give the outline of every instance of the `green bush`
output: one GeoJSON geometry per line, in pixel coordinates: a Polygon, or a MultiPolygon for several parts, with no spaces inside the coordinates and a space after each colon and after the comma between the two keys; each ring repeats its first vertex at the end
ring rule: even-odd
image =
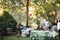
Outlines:
{"type": "Polygon", "coordinates": [[[13,15],[11,15],[7,12],[5,10],[3,16],[0,17],[0,27],[5,28],[10,27],[14,29],[16,29],[16,25],[17,23],[12,16],[13,15]]]}

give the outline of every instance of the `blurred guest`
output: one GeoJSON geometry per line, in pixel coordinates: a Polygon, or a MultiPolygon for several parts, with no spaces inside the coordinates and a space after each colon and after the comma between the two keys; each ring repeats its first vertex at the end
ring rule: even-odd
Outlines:
{"type": "Polygon", "coordinates": [[[31,29],[29,25],[26,29],[26,36],[29,37],[30,35],[30,33],[31,29]]]}
{"type": "Polygon", "coordinates": [[[36,30],[44,30],[43,27],[44,26],[38,26],[36,30]]]}
{"type": "Polygon", "coordinates": [[[21,36],[21,27],[20,29],[21,24],[19,23],[17,23],[17,38],[21,36]]]}
{"type": "Polygon", "coordinates": [[[44,30],[49,30],[49,28],[51,24],[49,20],[47,18],[43,25],[45,26],[43,26],[44,30]]]}
{"type": "Polygon", "coordinates": [[[59,33],[59,38],[60,36],[60,20],[58,20],[57,25],[57,29],[59,33]]]}
{"type": "Polygon", "coordinates": [[[57,30],[60,30],[60,19],[57,23],[57,30]]]}
{"type": "Polygon", "coordinates": [[[57,31],[57,21],[55,21],[52,26],[51,30],[56,31],[57,31]]]}

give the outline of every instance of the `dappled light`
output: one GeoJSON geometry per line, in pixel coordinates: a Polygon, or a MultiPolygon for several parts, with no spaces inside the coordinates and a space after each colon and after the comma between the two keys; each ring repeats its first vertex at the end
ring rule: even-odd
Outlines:
{"type": "Polygon", "coordinates": [[[4,10],[3,8],[0,8],[0,16],[3,16],[4,12],[3,14],[4,10]]]}
{"type": "Polygon", "coordinates": [[[60,40],[60,0],[0,0],[0,39],[3,40],[3,39],[6,40],[60,40]]]}

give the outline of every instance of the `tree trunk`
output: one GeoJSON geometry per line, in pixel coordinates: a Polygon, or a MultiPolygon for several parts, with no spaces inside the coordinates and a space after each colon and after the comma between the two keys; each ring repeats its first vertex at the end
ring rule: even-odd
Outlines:
{"type": "Polygon", "coordinates": [[[28,11],[29,7],[29,0],[27,0],[26,12],[27,12],[26,15],[27,13],[26,25],[27,28],[28,26],[28,15],[29,9],[28,11]]]}

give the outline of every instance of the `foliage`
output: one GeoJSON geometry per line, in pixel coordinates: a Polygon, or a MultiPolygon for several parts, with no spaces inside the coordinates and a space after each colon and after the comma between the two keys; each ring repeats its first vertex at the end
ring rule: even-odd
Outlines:
{"type": "Polygon", "coordinates": [[[3,16],[0,17],[0,27],[5,28],[9,27],[14,28],[16,28],[16,23],[15,19],[7,12],[5,10],[3,16]]]}
{"type": "MultiPolygon", "coordinates": [[[[39,19],[39,17],[41,17],[42,16],[43,18],[45,18],[45,19],[48,18],[51,22],[54,22],[55,16],[56,16],[56,12],[60,8],[60,0],[53,0],[53,1],[52,0],[31,0],[29,1],[29,6],[33,8],[34,7],[35,8],[35,11],[34,12],[33,15],[35,15],[37,17],[32,19],[32,20],[35,19],[35,21],[34,22],[37,21],[37,24],[39,24],[39,20],[38,19],[39,19]],[[51,11],[52,15],[49,14],[51,11]],[[55,12],[55,14],[53,14],[53,11],[55,12]],[[34,13],[36,13],[34,14],[34,13]]],[[[24,9],[24,7],[26,7],[27,4],[27,0],[3,0],[3,2],[1,3],[2,4],[2,6],[4,8],[4,10],[8,11],[9,13],[11,13],[15,20],[22,23],[23,20],[25,22],[26,21],[26,8],[24,9]],[[15,15],[17,15],[16,17],[15,15]]],[[[30,19],[30,18],[29,18],[30,19]]]]}
{"type": "Polygon", "coordinates": [[[35,10],[36,14],[36,15],[38,19],[37,20],[39,19],[40,16],[44,17],[46,19],[47,18],[52,22],[54,22],[56,14],[56,12],[58,9],[59,8],[56,4],[58,3],[58,5],[60,1],[58,0],[59,1],[55,0],[51,1],[53,0],[49,0],[45,1],[47,0],[44,1],[40,0],[42,1],[38,0],[40,1],[34,1],[34,3],[36,6],[35,5],[36,11],[35,10]],[[50,15],[50,11],[52,14],[53,15],[50,15]],[[55,14],[53,12],[54,10],[55,14]],[[39,17],[37,16],[38,14],[39,16],[39,17]]]}

